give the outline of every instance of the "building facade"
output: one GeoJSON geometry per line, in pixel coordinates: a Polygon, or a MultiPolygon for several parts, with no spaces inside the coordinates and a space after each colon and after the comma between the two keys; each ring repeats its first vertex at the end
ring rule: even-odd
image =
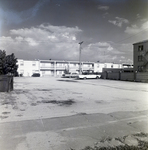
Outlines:
{"type": "MultiPolygon", "coordinates": [[[[64,75],[65,70],[72,73],[78,73],[79,71],[79,61],[72,61],[48,60],[28,60],[18,59],[18,71],[19,75],[26,76],[32,76],[33,73],[40,73],[41,76],[62,76],[63,73],[64,75]]],[[[90,70],[96,72],[102,72],[103,70],[103,68],[122,68],[123,66],[122,64],[106,63],[87,62],[82,62],[81,64],[82,72],[84,72],[90,70]]]]}
{"type": "Polygon", "coordinates": [[[32,76],[33,73],[39,73],[40,71],[39,61],[37,60],[28,60],[18,59],[17,62],[18,60],[17,64],[18,66],[18,70],[17,70],[19,75],[22,76],[32,76]]]}
{"type": "MultiPolygon", "coordinates": [[[[41,76],[46,76],[50,75],[54,76],[52,75],[57,76],[55,75],[62,76],[60,75],[64,74],[65,70],[67,70],[69,72],[79,72],[79,62],[77,61],[67,61],[51,60],[40,60],[40,72],[41,76]]],[[[81,63],[82,71],[90,70],[94,70],[94,63],[92,62],[83,62],[81,63]]]]}
{"type": "Polygon", "coordinates": [[[133,57],[134,67],[134,71],[141,72],[148,72],[148,40],[146,40],[141,42],[135,43],[133,45],[133,57]]]}

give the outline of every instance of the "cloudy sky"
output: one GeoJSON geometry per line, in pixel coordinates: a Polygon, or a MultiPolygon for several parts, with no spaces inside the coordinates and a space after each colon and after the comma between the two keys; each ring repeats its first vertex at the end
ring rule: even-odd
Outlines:
{"type": "Polygon", "coordinates": [[[82,45],[82,61],[93,61],[121,63],[132,63],[133,59],[133,43],[148,39],[148,0],[0,0],[0,50],[6,50],[7,54],[14,53],[17,58],[26,59],[47,59],[70,60],[79,60],[79,42],[84,41],[82,45]]]}

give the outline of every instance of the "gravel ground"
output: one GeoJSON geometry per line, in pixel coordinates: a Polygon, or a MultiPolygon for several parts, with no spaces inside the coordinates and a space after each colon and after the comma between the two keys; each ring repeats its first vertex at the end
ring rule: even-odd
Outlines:
{"type": "Polygon", "coordinates": [[[81,80],[57,78],[53,77],[28,78],[23,77],[14,79],[14,91],[7,93],[0,93],[0,147],[4,150],[29,150],[38,150],[42,149],[47,150],[51,149],[52,150],[96,150],[117,150],[122,150],[135,149],[144,150],[148,149],[148,139],[147,135],[148,131],[148,83],[140,83],[119,81],[103,80],[102,79],[96,80],[81,80]]]}

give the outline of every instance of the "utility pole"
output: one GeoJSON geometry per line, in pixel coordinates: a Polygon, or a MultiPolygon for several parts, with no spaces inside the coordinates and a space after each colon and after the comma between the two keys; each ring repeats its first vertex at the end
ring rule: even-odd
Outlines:
{"type": "Polygon", "coordinates": [[[83,73],[82,72],[81,63],[81,48],[82,50],[81,46],[83,42],[83,41],[79,43],[80,47],[79,45],[79,74],[83,73]]]}

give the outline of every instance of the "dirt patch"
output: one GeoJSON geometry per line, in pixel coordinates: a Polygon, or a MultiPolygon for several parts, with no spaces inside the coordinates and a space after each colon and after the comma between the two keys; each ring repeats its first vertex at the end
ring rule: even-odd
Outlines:
{"type": "Polygon", "coordinates": [[[38,104],[36,103],[31,103],[31,106],[36,106],[38,104]]]}
{"type": "Polygon", "coordinates": [[[36,91],[51,91],[60,90],[62,90],[57,88],[55,89],[33,89],[36,91]]]}
{"type": "Polygon", "coordinates": [[[12,103],[9,101],[2,101],[1,104],[3,105],[7,105],[12,103]]]}
{"type": "Polygon", "coordinates": [[[0,116],[1,119],[5,119],[9,117],[7,116],[0,116]]]}
{"type": "Polygon", "coordinates": [[[50,89],[37,89],[37,91],[53,91],[50,89]]]}
{"type": "Polygon", "coordinates": [[[79,113],[75,114],[77,115],[87,115],[87,113],[83,112],[79,113]]]}
{"type": "Polygon", "coordinates": [[[59,100],[61,101],[53,100],[42,100],[42,103],[48,103],[57,104],[61,106],[70,106],[75,103],[75,101],[71,99],[67,100],[59,100]]]}
{"type": "Polygon", "coordinates": [[[56,80],[58,81],[71,82],[77,82],[79,81],[71,80],[56,80]]]}
{"type": "Polygon", "coordinates": [[[15,92],[17,94],[21,94],[28,93],[30,91],[28,90],[16,89],[12,92],[15,92]]]}
{"type": "Polygon", "coordinates": [[[105,104],[108,103],[104,100],[96,100],[95,102],[98,104],[105,104]]]}
{"type": "Polygon", "coordinates": [[[5,114],[10,114],[10,112],[2,112],[2,114],[7,115],[5,114]]]}

